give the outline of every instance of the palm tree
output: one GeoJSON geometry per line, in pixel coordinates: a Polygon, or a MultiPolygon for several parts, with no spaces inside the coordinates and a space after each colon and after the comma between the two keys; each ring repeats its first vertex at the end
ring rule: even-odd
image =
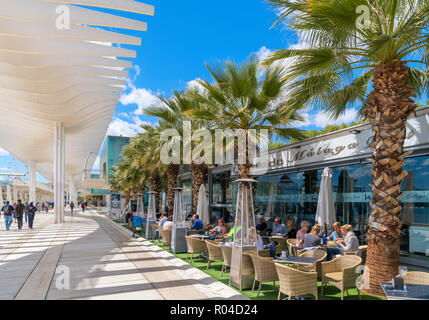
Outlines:
{"type": "Polygon", "coordinates": [[[362,105],[362,115],[369,120],[374,134],[372,144],[373,155],[371,215],[369,220],[367,261],[370,283],[368,293],[382,294],[379,282],[389,280],[397,274],[400,261],[399,243],[401,220],[401,183],[407,174],[403,169],[404,159],[409,153],[403,153],[407,119],[417,106],[412,97],[421,97],[428,92],[428,73],[423,69],[428,67],[429,34],[428,30],[429,2],[425,0],[267,0],[279,16],[277,23],[282,22],[297,32],[307,47],[303,49],[275,51],[267,60],[267,64],[290,57],[293,61],[285,80],[292,82],[287,107],[297,109],[303,106],[312,105],[336,117],[352,106],[362,105]],[[369,15],[362,15],[366,10],[369,15]]]}
{"type": "MultiPolygon", "coordinates": [[[[206,66],[214,79],[214,83],[204,80],[199,80],[200,85],[205,89],[190,93],[191,99],[198,102],[198,107],[190,112],[192,117],[202,119],[213,124],[219,129],[243,130],[246,140],[246,147],[252,142],[256,145],[263,137],[258,133],[254,137],[248,134],[252,129],[256,130],[267,129],[270,135],[274,134],[288,139],[293,138],[300,139],[304,138],[304,131],[288,127],[290,120],[297,120],[301,119],[294,112],[284,113],[283,117],[279,116],[279,109],[283,106],[282,102],[286,81],[284,81],[284,70],[282,66],[271,66],[265,69],[261,67],[257,58],[253,57],[247,62],[239,65],[227,60],[224,65],[206,66]]],[[[249,154],[241,149],[234,143],[234,151],[239,153],[244,161],[238,165],[240,178],[250,178],[250,169],[253,165],[249,158],[249,154]]],[[[216,153],[224,150],[215,150],[216,153]]]]}
{"type": "MultiPolygon", "coordinates": [[[[183,92],[173,91],[173,97],[169,99],[158,97],[161,102],[146,109],[145,113],[149,115],[157,117],[167,127],[177,130],[178,134],[183,138],[184,125],[184,121],[189,121],[191,124],[191,132],[195,132],[195,131],[206,127],[208,123],[204,123],[196,119],[191,119],[188,113],[197,107],[195,101],[189,98],[189,92],[191,92],[195,89],[191,89],[187,92],[183,92]]],[[[203,161],[196,161],[194,156],[192,157],[190,166],[192,177],[192,184],[193,206],[194,210],[196,209],[198,200],[199,189],[206,179],[208,168],[207,164],[203,161]]],[[[168,184],[170,192],[167,195],[169,210],[173,211],[174,194],[172,188],[176,187],[176,182],[179,171],[179,165],[170,164],[167,170],[169,184],[168,184]]],[[[194,150],[195,142],[191,142],[191,152],[194,150]]]]}

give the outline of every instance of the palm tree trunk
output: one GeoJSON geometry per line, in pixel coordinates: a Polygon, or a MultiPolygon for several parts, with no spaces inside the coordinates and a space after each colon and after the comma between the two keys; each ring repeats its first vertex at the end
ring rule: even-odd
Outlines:
{"type": "Polygon", "coordinates": [[[204,163],[198,164],[192,161],[191,165],[190,165],[192,176],[192,182],[193,204],[193,211],[196,212],[198,200],[199,191],[201,184],[205,183],[208,166],[204,163]]]}
{"type": "Polygon", "coordinates": [[[167,196],[168,212],[168,216],[173,215],[174,196],[174,192],[173,188],[175,188],[177,184],[177,178],[179,171],[179,165],[177,164],[169,164],[166,171],[167,175],[167,181],[168,179],[167,186],[167,196]]]}
{"type": "Polygon", "coordinates": [[[376,68],[373,83],[374,90],[369,94],[366,108],[363,113],[370,121],[374,134],[372,146],[373,153],[372,158],[373,165],[372,176],[372,189],[371,212],[367,236],[368,244],[366,265],[369,278],[369,286],[366,291],[373,294],[383,295],[383,291],[380,286],[380,282],[391,281],[392,277],[398,274],[398,269],[400,262],[400,250],[399,245],[401,221],[401,183],[408,173],[403,171],[404,158],[409,154],[403,152],[406,135],[406,124],[408,116],[415,110],[416,105],[411,98],[414,94],[414,88],[407,86],[408,73],[409,69],[402,61],[393,61],[376,68]]]}

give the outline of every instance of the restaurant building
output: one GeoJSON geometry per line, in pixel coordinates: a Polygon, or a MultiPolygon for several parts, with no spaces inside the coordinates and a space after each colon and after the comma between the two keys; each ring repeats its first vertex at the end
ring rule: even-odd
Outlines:
{"type": "MultiPolygon", "coordinates": [[[[257,214],[263,214],[270,229],[275,217],[280,217],[285,225],[288,218],[293,218],[298,226],[303,219],[309,221],[310,226],[314,224],[322,172],[324,168],[329,167],[332,173],[332,182],[337,220],[342,224],[351,224],[361,243],[366,243],[365,234],[368,228],[368,220],[370,213],[370,203],[372,195],[370,170],[373,164],[367,159],[372,155],[369,146],[372,139],[372,131],[369,124],[365,123],[292,144],[269,150],[269,169],[262,171],[256,167],[251,171],[257,182],[254,192],[255,210],[257,214]]],[[[429,106],[417,109],[417,115],[410,118],[407,124],[407,137],[405,143],[405,151],[414,151],[405,160],[404,169],[410,173],[403,181],[402,213],[401,252],[405,254],[414,253],[413,258],[429,256],[429,106]]],[[[211,211],[221,216],[234,215],[237,186],[234,182],[239,175],[235,165],[210,166],[208,177],[209,203],[211,211]]],[[[184,190],[185,199],[188,210],[192,207],[191,176],[189,170],[184,170],[179,177],[184,190]]],[[[423,258],[423,262],[429,267],[429,258],[423,258]]]]}

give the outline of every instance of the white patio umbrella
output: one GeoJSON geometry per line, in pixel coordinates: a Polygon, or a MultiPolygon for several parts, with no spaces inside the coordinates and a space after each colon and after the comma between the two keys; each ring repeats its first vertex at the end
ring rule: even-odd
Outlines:
{"type": "Polygon", "coordinates": [[[210,224],[210,220],[208,208],[208,202],[206,190],[204,183],[200,187],[199,192],[197,206],[197,214],[200,218],[203,223],[203,225],[207,225],[210,224]]]}
{"type": "Polygon", "coordinates": [[[161,206],[162,204],[161,212],[166,211],[167,204],[166,199],[166,192],[163,192],[162,197],[161,206]]]}
{"type": "Polygon", "coordinates": [[[322,174],[322,178],[320,186],[318,202],[317,210],[316,215],[316,220],[323,230],[327,231],[329,226],[331,226],[334,222],[336,217],[334,203],[331,180],[332,179],[332,175],[329,168],[325,168],[322,174]]]}

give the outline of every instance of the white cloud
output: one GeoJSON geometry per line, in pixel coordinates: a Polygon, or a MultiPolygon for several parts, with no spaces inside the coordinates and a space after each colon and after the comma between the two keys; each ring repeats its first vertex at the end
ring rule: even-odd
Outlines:
{"type": "Polygon", "coordinates": [[[199,78],[195,78],[197,79],[192,80],[188,82],[187,81],[186,88],[187,90],[194,89],[198,89],[199,92],[202,92],[206,90],[198,81],[202,79],[199,78]]]}
{"type": "Polygon", "coordinates": [[[322,128],[326,127],[328,125],[340,125],[344,123],[348,124],[354,121],[358,121],[360,117],[358,112],[356,109],[350,108],[349,108],[341,115],[336,119],[331,118],[333,117],[329,117],[322,111],[318,112],[314,117],[314,119],[310,122],[316,126],[322,128]]]}
{"type": "Polygon", "coordinates": [[[10,153],[2,148],[0,146],[0,156],[6,156],[10,155],[10,153]]]}
{"type": "Polygon", "coordinates": [[[256,56],[261,62],[268,58],[269,55],[273,53],[273,51],[264,46],[263,45],[255,54],[256,56]]]}
{"type": "Polygon", "coordinates": [[[119,100],[121,104],[126,105],[135,104],[139,107],[134,112],[135,115],[140,115],[144,114],[144,109],[154,104],[158,101],[157,95],[153,93],[150,89],[141,88],[137,88],[129,82],[129,87],[132,88],[130,92],[122,94],[119,100]]]}
{"type": "Polygon", "coordinates": [[[118,118],[115,118],[110,124],[108,128],[107,135],[132,137],[136,135],[137,133],[141,133],[144,131],[143,130],[138,123],[131,123],[118,118]]]}
{"type": "Polygon", "coordinates": [[[300,127],[305,127],[310,125],[311,123],[311,116],[308,112],[304,111],[298,111],[298,115],[304,120],[302,121],[291,121],[290,126],[293,127],[297,128],[300,127]]]}

